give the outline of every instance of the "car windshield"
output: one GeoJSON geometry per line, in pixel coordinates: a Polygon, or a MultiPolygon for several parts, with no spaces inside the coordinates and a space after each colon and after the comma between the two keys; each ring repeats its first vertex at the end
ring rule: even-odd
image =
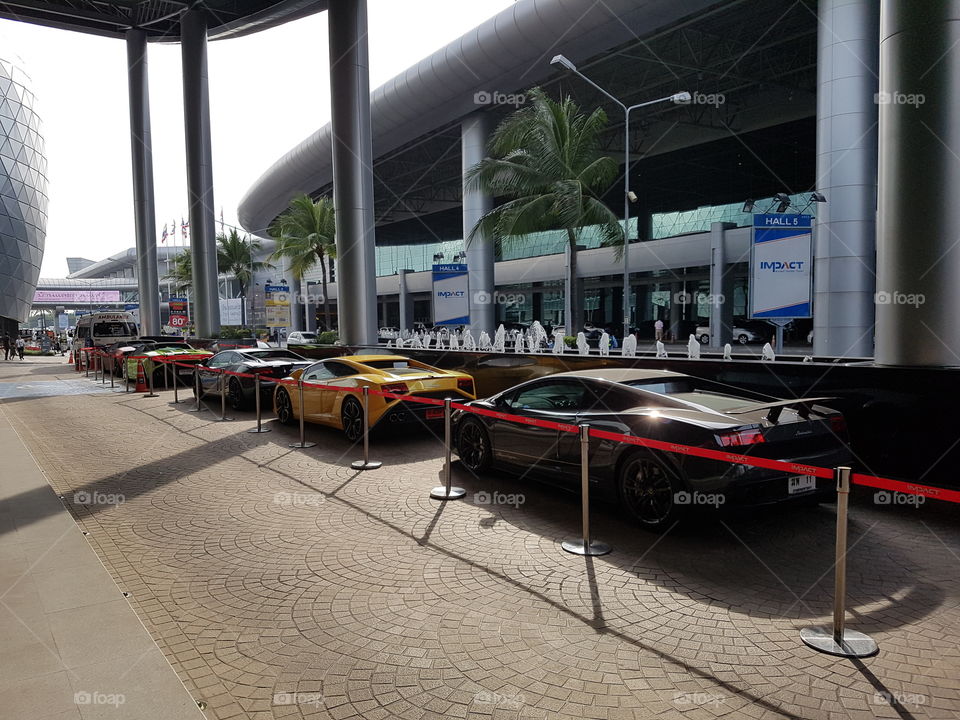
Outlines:
{"type": "Polygon", "coordinates": [[[137,333],[135,325],[125,322],[118,322],[98,322],[93,325],[93,335],[97,337],[107,337],[136,336],[137,333]]]}
{"type": "Polygon", "coordinates": [[[393,374],[422,374],[430,371],[414,365],[408,360],[404,358],[398,358],[396,359],[390,359],[374,360],[363,362],[364,365],[371,368],[388,370],[393,374]]]}
{"type": "Polygon", "coordinates": [[[625,384],[642,390],[668,396],[686,402],[692,403],[718,411],[724,411],[750,404],[752,400],[746,397],[738,396],[723,392],[724,388],[719,387],[708,381],[690,377],[681,377],[666,379],[645,379],[630,381],[625,384]]]}
{"type": "Polygon", "coordinates": [[[244,354],[261,360],[268,359],[304,360],[304,358],[296,354],[286,350],[276,349],[268,350],[249,350],[244,352],[244,354]]]}

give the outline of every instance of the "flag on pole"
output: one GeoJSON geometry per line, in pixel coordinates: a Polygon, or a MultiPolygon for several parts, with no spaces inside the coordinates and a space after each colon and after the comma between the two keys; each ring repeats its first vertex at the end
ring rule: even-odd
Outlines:
{"type": "Polygon", "coordinates": [[[166,223],[165,225],[162,232],[161,239],[161,243],[165,242],[168,236],[168,231],[166,223]]]}
{"type": "Polygon", "coordinates": [[[186,240],[187,238],[189,223],[182,218],[181,227],[183,239],[186,240]]]}
{"type": "Polygon", "coordinates": [[[224,228],[224,220],[223,209],[221,205],[220,216],[221,234],[225,233],[224,228]]]}

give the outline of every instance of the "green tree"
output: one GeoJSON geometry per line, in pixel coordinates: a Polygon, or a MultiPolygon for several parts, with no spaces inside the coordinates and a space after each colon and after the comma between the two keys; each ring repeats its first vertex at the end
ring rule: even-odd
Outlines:
{"type": "Polygon", "coordinates": [[[231,229],[229,234],[217,234],[217,263],[219,272],[232,274],[237,282],[240,296],[243,300],[241,307],[244,314],[242,322],[246,325],[245,310],[245,301],[247,292],[252,281],[254,272],[265,270],[274,266],[266,262],[253,260],[253,253],[261,248],[260,240],[250,239],[247,235],[241,238],[236,229],[231,229]]]}
{"type": "Polygon", "coordinates": [[[336,258],[335,229],[335,213],[332,201],[325,196],[315,201],[305,194],[300,194],[292,199],[287,210],[276,219],[268,232],[277,241],[277,247],[272,257],[289,259],[291,274],[300,279],[319,262],[320,267],[325,321],[327,330],[332,327],[327,288],[327,258],[336,258]]]}
{"type": "Polygon", "coordinates": [[[583,226],[598,225],[603,246],[618,246],[617,257],[622,255],[623,232],[619,218],[599,198],[618,175],[618,163],[600,151],[599,137],[608,122],[605,113],[599,108],[587,115],[568,97],[556,103],[537,87],[528,93],[529,103],[504,119],[493,133],[488,146],[489,155],[465,173],[467,183],[493,196],[508,199],[480,218],[468,237],[495,241],[501,248],[504,244],[523,242],[525,235],[545,230],[564,230],[571,249],[568,273],[571,289],[571,318],[566,318],[567,332],[574,335],[583,325],[583,300],[577,277],[577,241],[583,226]]]}
{"type": "Polygon", "coordinates": [[[180,292],[186,291],[191,289],[193,284],[192,271],[192,257],[189,249],[185,249],[174,257],[172,267],[170,267],[169,272],[163,279],[171,282],[175,291],[180,292]]]}

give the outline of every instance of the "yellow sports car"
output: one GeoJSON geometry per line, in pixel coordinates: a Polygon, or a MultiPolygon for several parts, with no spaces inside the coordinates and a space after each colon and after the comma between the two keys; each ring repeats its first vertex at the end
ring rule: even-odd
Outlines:
{"type": "MultiPolygon", "coordinates": [[[[354,355],[326,359],[291,374],[288,379],[304,379],[304,421],[327,425],[341,429],[349,440],[355,441],[362,437],[362,394],[355,391],[311,388],[308,383],[313,383],[348,388],[368,387],[373,390],[438,399],[449,397],[458,401],[471,400],[476,398],[473,377],[464,373],[440,369],[399,355],[354,355]]],[[[369,394],[369,424],[371,428],[384,424],[422,423],[443,418],[443,408],[435,405],[405,401],[369,394]]],[[[300,419],[299,393],[296,385],[280,383],[274,392],[274,409],[281,423],[291,423],[300,419]]]]}

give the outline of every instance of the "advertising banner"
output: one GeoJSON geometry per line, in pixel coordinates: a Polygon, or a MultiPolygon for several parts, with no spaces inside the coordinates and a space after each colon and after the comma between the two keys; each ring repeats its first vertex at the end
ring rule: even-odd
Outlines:
{"type": "Polygon", "coordinates": [[[786,214],[755,214],[754,219],[750,267],[750,318],[781,319],[812,318],[812,217],[808,215],[786,214]]]}
{"type": "Polygon", "coordinates": [[[188,302],[186,298],[177,298],[171,297],[168,302],[169,306],[169,326],[176,328],[185,328],[188,324],[188,302]]]}
{"type": "Polygon", "coordinates": [[[120,290],[100,290],[64,291],[36,290],[34,297],[34,303],[107,303],[120,301],[120,290]]]}
{"type": "Polygon", "coordinates": [[[265,285],[265,304],[266,326],[271,327],[289,327],[291,324],[290,289],[288,285],[265,285]]]}
{"type": "Polygon", "coordinates": [[[238,326],[242,325],[242,304],[243,300],[241,298],[225,299],[221,298],[219,301],[220,309],[220,319],[221,325],[232,326],[238,326]]]}
{"type": "Polygon", "coordinates": [[[433,313],[435,325],[465,325],[470,323],[469,309],[468,269],[466,264],[435,264],[433,268],[433,313]]]}

